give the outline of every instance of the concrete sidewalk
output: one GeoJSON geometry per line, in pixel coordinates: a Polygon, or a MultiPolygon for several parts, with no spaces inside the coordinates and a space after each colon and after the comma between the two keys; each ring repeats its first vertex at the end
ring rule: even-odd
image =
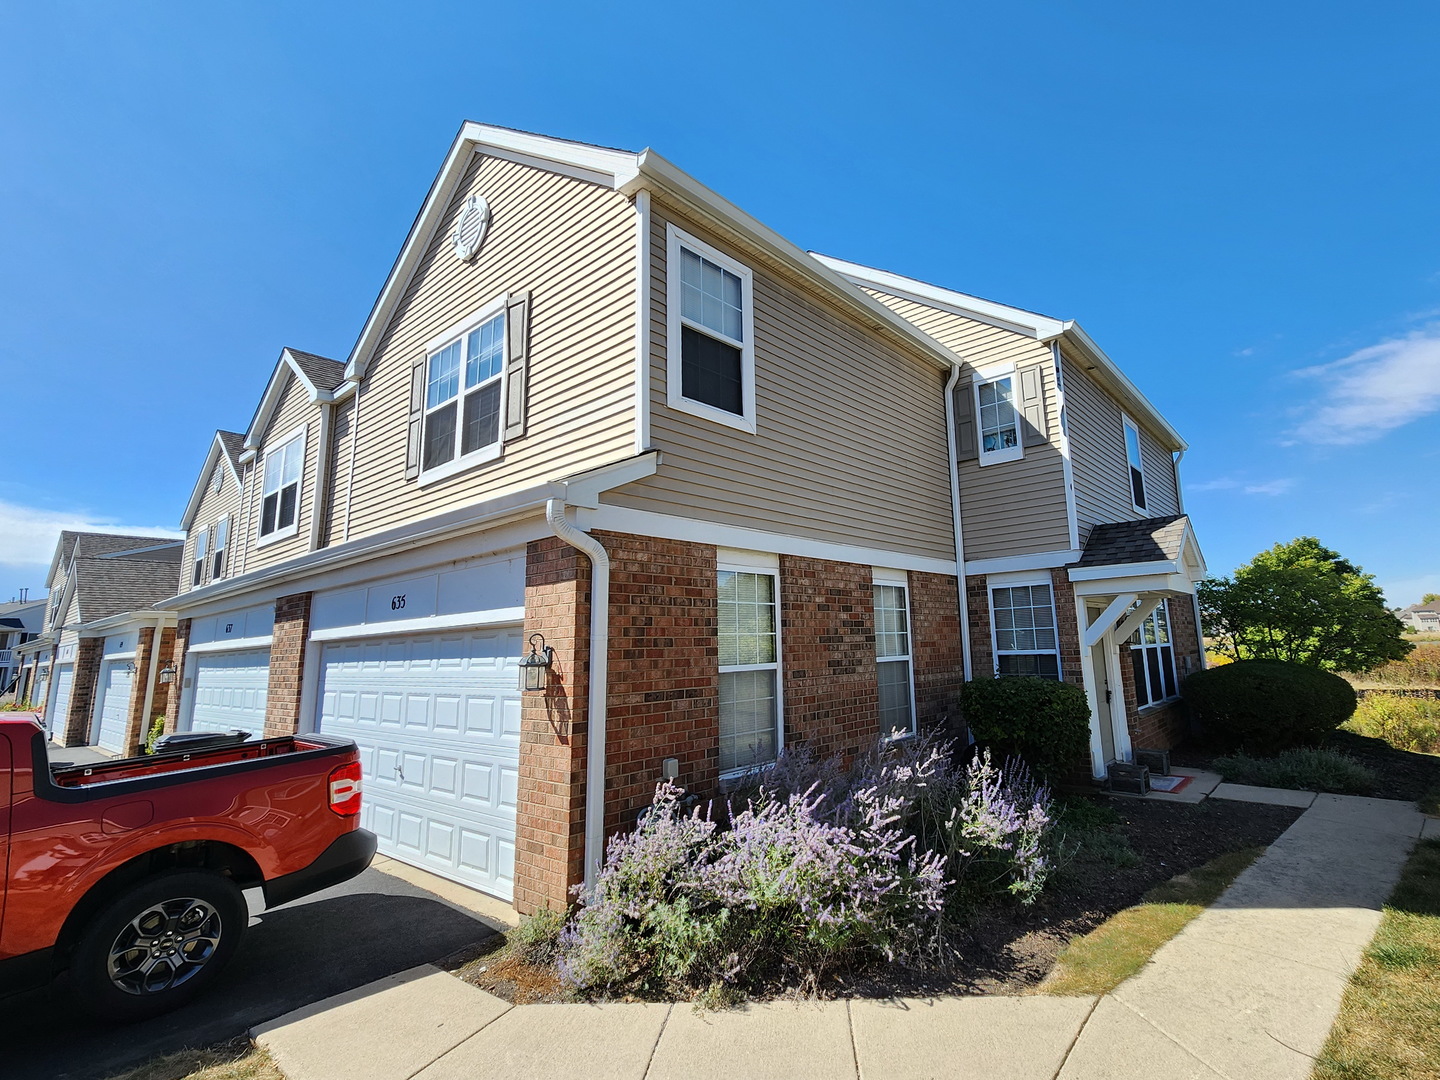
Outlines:
{"type": "Polygon", "coordinates": [[[282,1017],[253,1031],[291,1080],[468,1080],[472,1078],[622,1080],[765,1080],[980,1078],[990,1080],[1100,1080],[1157,1076],[1203,1080],[1304,1080],[1329,1030],[1351,973],[1380,920],[1380,909],[1426,820],[1408,804],[1323,794],[1216,903],[1161,949],[1142,972],[1103,998],[984,997],[753,1005],[737,1012],[701,1013],[686,1005],[510,1005],[432,967],[421,967],[282,1017]]]}

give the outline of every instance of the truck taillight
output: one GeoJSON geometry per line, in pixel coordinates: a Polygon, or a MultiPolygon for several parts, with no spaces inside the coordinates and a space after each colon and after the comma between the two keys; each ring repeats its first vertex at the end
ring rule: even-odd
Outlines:
{"type": "Polygon", "coordinates": [[[328,798],[330,809],[341,816],[353,816],[359,814],[361,806],[362,780],[361,767],[358,762],[352,762],[337,767],[330,772],[328,779],[328,798]]]}

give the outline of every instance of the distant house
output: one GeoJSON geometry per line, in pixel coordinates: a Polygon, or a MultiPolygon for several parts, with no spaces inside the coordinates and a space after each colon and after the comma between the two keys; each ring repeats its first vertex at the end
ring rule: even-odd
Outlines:
{"type": "Polygon", "coordinates": [[[1430,601],[1429,603],[1412,605],[1398,612],[1398,616],[1406,627],[1418,631],[1440,633],[1440,601],[1430,601]]]}
{"type": "Polygon", "coordinates": [[[42,628],[44,613],[47,603],[46,599],[33,600],[26,598],[22,592],[21,599],[0,605],[0,695],[10,694],[18,679],[20,663],[17,648],[37,636],[42,628]]]}
{"type": "Polygon", "coordinates": [[[33,702],[42,713],[42,721],[52,740],[67,746],[92,744],[119,754],[134,753],[142,740],[150,716],[166,708],[168,685],[158,676],[162,657],[172,654],[175,615],[153,609],[155,602],[173,593],[180,579],[183,542],[168,537],[115,535],[66,531],[61,534],[47,579],[49,594],[40,633],[18,648],[21,669],[16,698],[33,702]]]}

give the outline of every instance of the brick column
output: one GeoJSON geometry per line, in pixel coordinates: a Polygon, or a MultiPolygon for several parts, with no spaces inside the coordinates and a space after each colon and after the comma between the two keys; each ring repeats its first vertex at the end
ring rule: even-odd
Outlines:
{"type": "Polygon", "coordinates": [[[1061,679],[1083,688],[1084,682],[1081,664],[1081,650],[1074,587],[1068,577],[1068,571],[1064,568],[1053,568],[1051,573],[1054,610],[1057,623],[1061,679]]]}
{"type": "Polygon", "coordinates": [[[88,744],[93,715],[94,698],[104,643],[102,638],[82,638],[77,643],[74,673],[65,727],[64,746],[82,746],[88,744]]]}
{"type": "MultiPolygon", "coordinates": [[[[175,679],[165,705],[165,733],[170,734],[177,730],[181,700],[185,695],[184,683],[188,643],[192,620],[187,618],[178,620],[172,639],[172,648],[168,654],[162,650],[160,661],[162,669],[168,661],[176,672],[175,679]]],[[[166,638],[162,634],[162,647],[166,638]]]]}
{"type": "Polygon", "coordinates": [[[968,615],[968,628],[970,633],[972,673],[972,678],[991,678],[995,670],[991,638],[990,615],[990,602],[987,575],[972,575],[965,578],[968,615]]]}
{"type": "Polygon", "coordinates": [[[555,654],[545,693],[523,693],[519,758],[517,832],[515,859],[514,907],[524,915],[545,907],[564,911],[571,902],[570,887],[583,879],[584,816],[590,565],[588,559],[556,537],[530,542],[527,547],[524,634],[542,633],[555,654]]]}
{"type": "MultiPolygon", "coordinates": [[[[910,571],[909,580],[912,629],[911,644],[914,672],[917,720],[921,729],[945,727],[950,733],[959,736],[965,734],[959,714],[958,697],[965,680],[956,581],[954,576],[910,571]]],[[[985,610],[987,644],[988,640],[988,605],[985,610]]]]}
{"type": "Polygon", "coordinates": [[[180,665],[176,666],[177,674],[175,683],[160,683],[159,672],[176,653],[177,629],[173,627],[164,627],[160,634],[159,656],[155,676],[156,680],[150,713],[145,719],[144,731],[148,734],[149,724],[156,715],[168,716],[171,699],[178,699],[179,677],[180,665]]]}
{"type": "Polygon", "coordinates": [[[819,757],[841,756],[847,763],[873,746],[880,735],[879,726],[872,566],[784,555],[780,557],[780,609],[786,743],[808,744],[819,757]]]}
{"type": "Polygon", "coordinates": [[[294,734],[299,728],[304,659],[309,627],[311,594],[307,592],[278,598],[276,602],[272,644],[270,652],[264,736],[270,738],[294,734]]]}

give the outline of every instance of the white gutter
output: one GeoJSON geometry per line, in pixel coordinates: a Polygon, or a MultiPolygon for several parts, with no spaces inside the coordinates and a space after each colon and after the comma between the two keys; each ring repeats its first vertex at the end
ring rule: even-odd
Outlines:
{"type": "Polygon", "coordinates": [[[955,546],[957,594],[960,622],[963,674],[966,681],[971,680],[971,649],[968,622],[968,605],[963,548],[963,539],[954,409],[954,391],[961,376],[962,366],[956,362],[951,368],[951,372],[944,389],[947,440],[946,453],[949,466],[955,546]]]}
{"type": "Polygon", "coordinates": [[[602,544],[569,522],[565,515],[567,502],[562,498],[550,498],[546,505],[546,519],[556,536],[585,555],[591,564],[588,698],[587,703],[587,748],[584,843],[584,886],[588,894],[593,887],[603,852],[607,713],[610,560],[602,544]]]}
{"type": "Polygon", "coordinates": [[[1180,479],[1180,466],[1187,449],[1182,447],[1172,459],[1172,472],[1176,488],[1177,504],[1178,512],[1182,514],[1186,513],[1184,506],[1183,492],[1180,479]]]}

